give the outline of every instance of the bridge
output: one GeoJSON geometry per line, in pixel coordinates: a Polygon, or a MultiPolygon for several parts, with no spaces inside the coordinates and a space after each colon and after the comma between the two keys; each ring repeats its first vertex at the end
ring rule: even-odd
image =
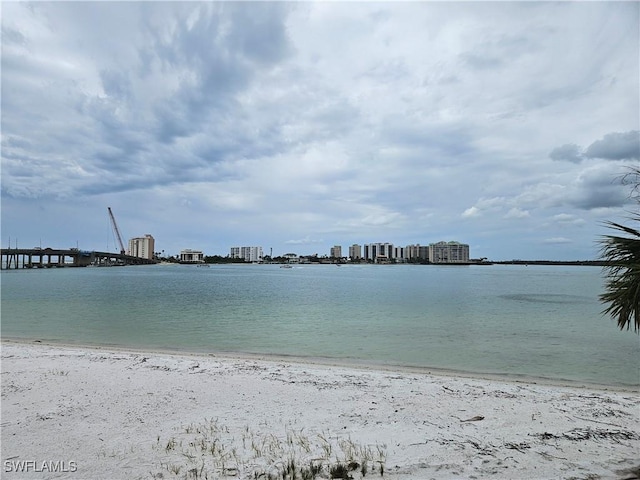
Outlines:
{"type": "Polygon", "coordinates": [[[148,265],[158,263],[153,260],[118,253],[91,251],[86,251],[75,249],[54,249],[50,248],[40,249],[12,249],[0,249],[1,258],[0,269],[39,268],[83,267],[92,266],[114,266],[137,265],[148,265]]]}

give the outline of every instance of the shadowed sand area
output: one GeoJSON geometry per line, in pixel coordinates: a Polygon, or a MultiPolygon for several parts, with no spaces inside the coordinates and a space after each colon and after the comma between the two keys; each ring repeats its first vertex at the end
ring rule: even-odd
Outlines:
{"type": "Polygon", "coordinates": [[[116,479],[157,478],[252,478],[261,474],[282,477],[293,459],[297,470],[310,472],[312,463],[319,471],[317,478],[328,478],[331,466],[351,463],[351,477],[380,478],[381,466],[385,478],[627,478],[640,463],[640,400],[638,389],[545,385],[507,380],[435,375],[426,372],[325,365],[265,358],[137,352],[96,348],[2,342],[2,478],[93,478],[116,479]]]}

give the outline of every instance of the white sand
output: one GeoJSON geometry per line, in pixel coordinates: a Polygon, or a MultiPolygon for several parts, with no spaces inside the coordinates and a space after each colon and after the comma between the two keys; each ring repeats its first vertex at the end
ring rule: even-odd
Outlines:
{"type": "MultiPolygon", "coordinates": [[[[379,467],[383,461],[385,478],[630,478],[629,469],[640,466],[640,394],[633,390],[568,387],[402,372],[255,359],[125,352],[100,349],[2,342],[1,478],[133,479],[138,478],[254,478],[256,473],[277,473],[291,457],[300,465],[349,459],[368,464],[367,478],[380,478],[379,467]],[[14,473],[19,461],[24,466],[30,473],[14,473]]],[[[350,475],[361,478],[361,467],[350,475]]],[[[327,478],[326,468],[318,478],[327,478]]]]}

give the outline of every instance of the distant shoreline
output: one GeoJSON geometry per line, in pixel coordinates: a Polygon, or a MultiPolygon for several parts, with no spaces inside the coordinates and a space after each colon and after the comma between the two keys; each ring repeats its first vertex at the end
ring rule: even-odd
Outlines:
{"type": "MultiPolygon", "coordinates": [[[[398,262],[394,263],[390,262],[381,263],[369,262],[357,262],[347,261],[343,262],[337,261],[322,260],[320,261],[311,261],[291,263],[293,265],[385,265],[405,265],[428,266],[470,266],[479,265],[483,266],[498,265],[522,265],[526,266],[533,265],[581,266],[596,266],[603,267],[608,265],[608,262],[599,260],[576,260],[568,261],[546,260],[522,260],[494,261],[488,260],[478,261],[441,263],[419,262],[398,262]]],[[[287,263],[274,261],[268,262],[228,262],[221,261],[217,262],[204,262],[212,265],[220,264],[227,265],[231,264],[242,265],[279,265],[287,263]]],[[[176,262],[166,262],[164,261],[159,264],[180,264],[176,262]]]]}
{"type": "Polygon", "coordinates": [[[609,263],[603,260],[524,260],[520,259],[506,260],[490,260],[484,257],[462,262],[439,262],[433,263],[426,260],[416,261],[401,261],[397,262],[387,260],[378,262],[362,259],[355,261],[347,260],[346,257],[337,258],[310,256],[300,256],[298,261],[292,262],[284,260],[280,257],[254,262],[243,261],[237,258],[223,257],[219,255],[205,256],[203,261],[180,261],[167,258],[142,259],[132,256],[105,252],[87,251],[81,251],[77,249],[62,249],[42,248],[27,249],[9,248],[0,250],[2,256],[1,269],[8,270],[39,268],[49,268],[99,266],[118,266],[128,264],[146,264],[215,265],[220,264],[224,265],[235,264],[239,265],[272,264],[335,265],[433,265],[437,266],[504,265],[525,265],[592,266],[606,267],[609,263]],[[93,256],[97,256],[105,260],[94,265],[93,256]],[[73,258],[73,264],[66,261],[67,257],[73,258]],[[43,261],[44,256],[48,258],[47,262],[43,261]],[[40,260],[33,261],[32,256],[40,260]],[[52,256],[56,261],[51,261],[52,256]]]}
{"type": "Polygon", "coordinates": [[[608,265],[608,262],[604,261],[596,260],[574,261],[562,261],[540,260],[513,260],[509,261],[492,261],[487,263],[491,264],[510,265],[551,265],[584,266],[598,266],[602,267],[608,265]]]}

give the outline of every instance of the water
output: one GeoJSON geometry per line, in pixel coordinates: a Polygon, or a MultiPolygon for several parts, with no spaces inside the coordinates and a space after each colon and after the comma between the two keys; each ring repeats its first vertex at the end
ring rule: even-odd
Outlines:
{"type": "Polygon", "coordinates": [[[640,385],[640,337],[631,331],[619,331],[612,319],[602,316],[598,296],[604,289],[600,267],[528,266],[353,266],[313,265],[282,269],[275,265],[224,265],[201,268],[192,266],[160,265],[152,266],[5,271],[1,275],[2,336],[23,339],[197,352],[239,352],[336,359],[345,362],[426,367],[476,373],[502,374],[613,385],[640,385]]]}

